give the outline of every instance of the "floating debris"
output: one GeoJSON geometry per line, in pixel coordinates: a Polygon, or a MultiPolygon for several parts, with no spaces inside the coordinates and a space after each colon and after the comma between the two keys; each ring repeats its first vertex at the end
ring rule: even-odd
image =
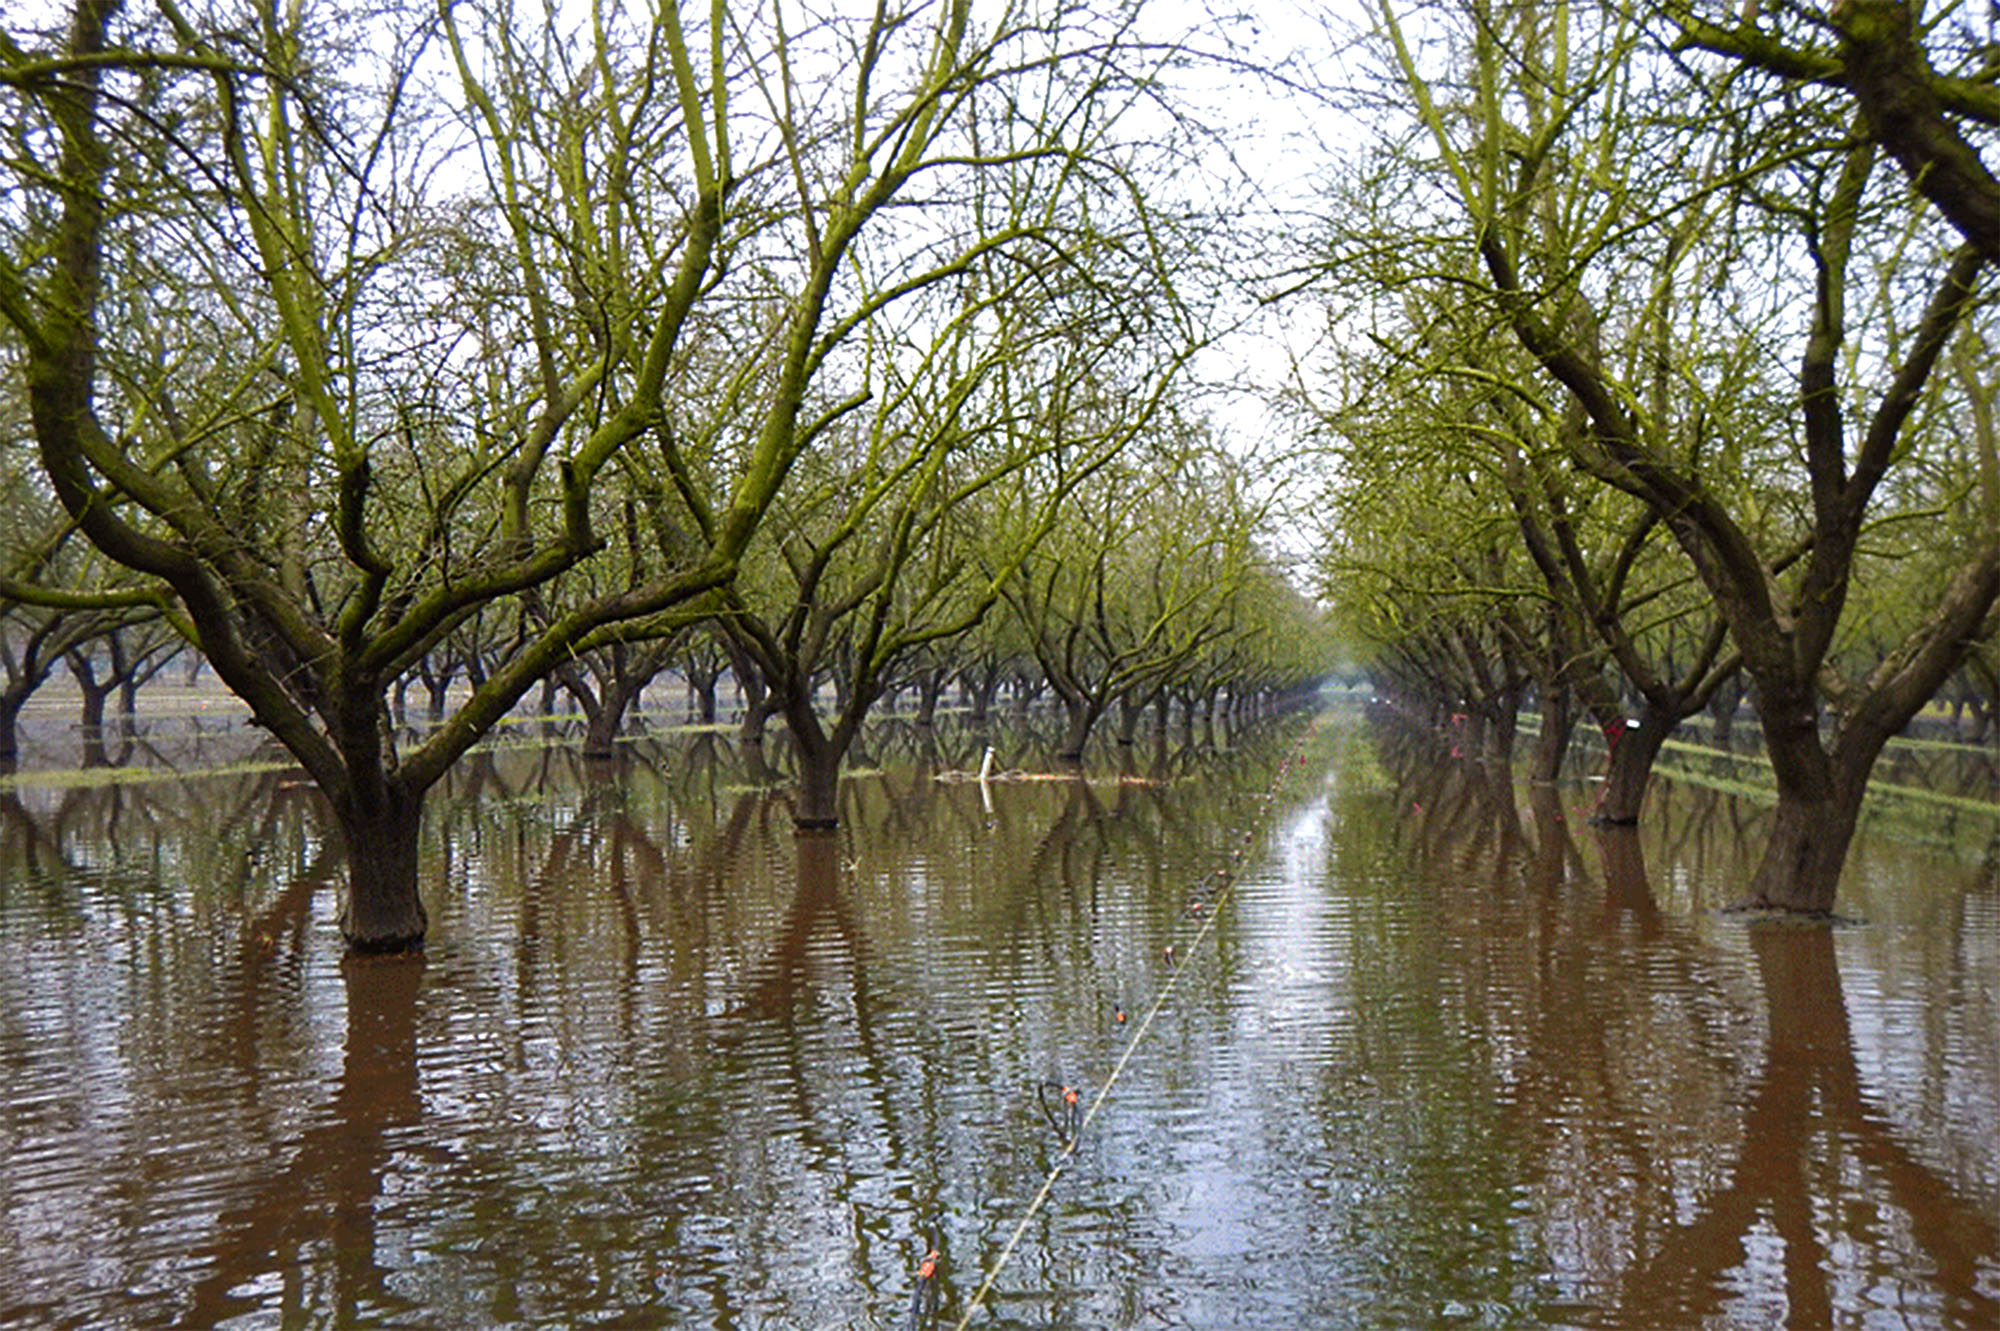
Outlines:
{"type": "Polygon", "coordinates": [[[922,1331],[933,1324],[941,1304],[941,1286],[939,1278],[941,1254],[936,1238],[932,1235],[924,1245],[926,1251],[919,1263],[916,1273],[907,1325],[908,1331],[922,1331]]]}
{"type": "Polygon", "coordinates": [[[1073,1146],[1080,1135],[1083,1119],[1083,1108],[1081,1094],[1077,1088],[1057,1081],[1042,1081],[1037,1088],[1038,1102],[1042,1113],[1065,1149],[1073,1146]]]}
{"type": "Polygon", "coordinates": [[[1163,787],[1173,784],[1168,780],[1134,775],[1090,776],[1078,771],[1054,772],[1031,772],[1023,770],[998,771],[984,776],[977,772],[949,770],[936,773],[934,778],[937,782],[950,784],[1079,783],[1099,786],[1114,785],[1140,787],[1163,787]]]}

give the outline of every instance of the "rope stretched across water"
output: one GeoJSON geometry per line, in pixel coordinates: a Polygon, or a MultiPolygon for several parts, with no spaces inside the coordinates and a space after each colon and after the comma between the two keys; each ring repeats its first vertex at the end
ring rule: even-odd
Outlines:
{"type": "MultiPolygon", "coordinates": [[[[1193,959],[1215,927],[1224,906],[1236,886],[1236,867],[1259,832],[1254,826],[1244,836],[1230,863],[1223,868],[1221,886],[1207,909],[1201,911],[1202,925],[1188,947],[1186,963],[1172,965],[1165,983],[1130,1036],[1113,1069],[1098,1088],[1072,1134],[1064,1141],[1055,1161],[956,1324],[957,1331],[965,1331],[990,1296],[1032,1222],[1046,1204],[1059,1178],[1075,1155],[1083,1135],[1100,1112],[1143,1041],[1175,991],[1184,968],[1193,959]]],[[[1303,736],[1279,767],[1270,787],[1261,798],[1267,809],[1275,800],[1279,786],[1299,760],[1307,736],[1303,736]]]]}

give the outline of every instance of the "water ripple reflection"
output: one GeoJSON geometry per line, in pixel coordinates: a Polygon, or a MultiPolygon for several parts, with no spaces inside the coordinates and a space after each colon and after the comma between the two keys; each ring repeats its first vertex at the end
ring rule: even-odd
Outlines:
{"type": "Polygon", "coordinates": [[[1162,749],[1119,780],[951,785],[931,773],[976,765],[977,740],[886,731],[878,771],[850,782],[840,834],[797,837],[751,765],[713,736],[634,744],[609,773],[554,747],[482,755],[438,801],[428,839],[432,948],[421,962],[343,962],[331,926],[333,873],[310,796],[266,773],[0,800],[0,1325],[904,1327],[919,1265],[936,1244],[940,1325],[955,1322],[1056,1164],[1065,1163],[976,1324],[995,1327],[1246,1327],[1460,1325],[2000,1324],[2000,893],[1985,869],[1870,829],[1845,906],[1870,924],[1831,931],[1756,927],[1719,916],[1762,815],[1695,786],[1668,786],[1642,834],[1589,830],[1587,790],[1533,790],[1400,736],[1339,718],[1312,732],[1309,764],[1262,804],[1296,728],[1204,755],[1162,749]],[[1045,1080],[1096,1095],[1169,980],[1174,989],[1068,1159],[1036,1091],[1045,1080]]]}

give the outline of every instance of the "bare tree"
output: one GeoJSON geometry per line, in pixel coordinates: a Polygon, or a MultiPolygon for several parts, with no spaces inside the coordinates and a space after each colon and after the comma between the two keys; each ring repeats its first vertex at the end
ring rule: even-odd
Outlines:
{"type": "MultiPolygon", "coordinates": [[[[1555,10],[1472,1],[1421,11],[1382,4],[1380,30],[1418,130],[1406,145],[1430,174],[1426,202],[1463,257],[1442,275],[1520,346],[1578,413],[1583,428],[1555,433],[1564,464],[1638,500],[1656,515],[1716,605],[1755,690],[1779,797],[1771,836],[1745,903],[1801,911],[1829,911],[1873,764],[1885,743],[1926,703],[1991,625],[2000,585],[2000,534],[1989,528],[1949,552],[1906,631],[1886,654],[1843,671],[1840,644],[1860,594],[1882,570],[1871,537],[1926,510],[1976,500],[1977,486],[1927,492],[1923,465],[1945,436],[1937,422],[1955,408],[1939,363],[1980,310],[1985,240],[1954,237],[1915,207],[1906,183],[1879,169],[1883,146],[1902,158],[1917,150],[1884,105],[1857,117],[1808,77],[1779,103],[1741,78],[1692,85],[1636,18],[1617,10],[1555,10]],[[1730,338],[1766,339],[1762,391],[1744,392],[1705,354],[1730,338]],[[1702,321],[1676,320],[1665,337],[1651,313],[1681,307],[1694,289],[1717,294],[1702,321]],[[1412,38],[1417,22],[1446,37],[1427,47],[1412,38]]],[[[1878,3],[1843,6],[1837,29],[1855,71],[1890,52],[1896,37],[1861,17],[1907,9],[1878,3]]],[[[1935,202],[1960,158],[1933,162],[1940,179],[1920,186],[1935,202]]]]}
{"type": "MultiPolygon", "coordinates": [[[[835,372],[882,312],[925,288],[939,264],[913,263],[900,281],[853,281],[930,241],[922,213],[896,205],[989,168],[955,131],[979,89],[1010,81],[1028,106],[1050,59],[1036,15],[952,3],[851,14],[719,6],[691,21],[673,4],[634,14],[456,5],[351,11],[331,4],[118,7],[112,0],[76,0],[63,32],[10,32],[0,60],[9,202],[0,214],[0,311],[21,342],[39,457],[57,496],[90,541],[172,603],[179,627],[328,795],[349,851],[342,929],[354,949],[406,949],[424,937],[418,856],[423,796],[461,754],[572,651],[671,629],[730,579],[795,462],[866,395],[835,372]],[[523,639],[442,723],[405,749],[388,722],[387,690],[482,607],[522,605],[523,639]],[[630,474],[665,477],[678,545],[625,563],[601,529],[630,474]]],[[[1031,116],[1007,158],[1049,151],[1031,116]]]]}

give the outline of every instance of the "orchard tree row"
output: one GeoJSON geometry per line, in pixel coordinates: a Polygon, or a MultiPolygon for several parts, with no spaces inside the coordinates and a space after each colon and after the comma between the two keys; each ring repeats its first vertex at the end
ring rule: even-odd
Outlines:
{"type": "MultiPolygon", "coordinates": [[[[861,720],[885,701],[932,725],[942,708],[960,709],[976,727],[992,723],[1003,687],[1016,705],[1052,701],[1059,718],[1058,758],[1078,762],[1091,734],[1110,728],[1120,746],[1130,746],[1150,708],[1163,728],[1171,711],[1187,731],[1195,721],[1281,702],[1325,673],[1334,647],[1318,613],[1260,552],[1254,538],[1262,510],[1242,500],[1240,464],[1221,452],[1147,460],[1132,449],[1117,467],[1094,479],[984,610],[962,601],[945,634],[915,636],[868,656],[856,634],[871,631],[851,600],[834,609],[801,596],[789,577],[761,584],[756,565],[737,574],[733,608],[663,635],[614,642],[563,660],[520,705],[582,715],[584,756],[610,757],[648,686],[684,688],[688,720],[718,725],[720,685],[728,679],[738,694],[737,731],[747,743],[761,744],[773,718],[816,738],[817,776],[799,791],[822,799],[804,819],[829,820],[825,789],[861,720]],[[747,639],[736,617],[775,604],[797,617],[813,610],[821,623],[795,647],[747,639]],[[826,744],[828,726],[839,733],[838,749],[826,744]]],[[[89,552],[79,544],[63,559],[40,558],[41,581],[19,584],[24,599],[0,599],[0,765],[19,760],[21,711],[42,685],[62,673],[80,694],[85,752],[102,754],[107,712],[134,714],[140,689],[163,674],[192,686],[204,664],[167,615],[151,605],[82,610],[64,606],[62,589],[89,580],[68,562],[89,552]]],[[[470,618],[389,687],[389,715],[404,740],[445,721],[454,698],[477,689],[515,653],[531,628],[516,604],[470,618]]],[[[4,543],[14,567],[35,562],[48,536],[70,526],[53,501],[29,497],[11,506],[15,531],[33,534],[27,545],[4,543]]],[[[767,535],[785,529],[794,512],[786,495],[767,520],[767,535]]],[[[966,544],[948,558],[976,560],[979,549],[966,544]]]]}
{"type": "Polygon", "coordinates": [[[17,643],[38,624],[165,625],[208,663],[326,794],[349,852],[343,931],[356,949],[403,949],[423,939],[417,848],[425,792],[531,690],[553,679],[614,719],[635,679],[712,647],[786,724],[802,753],[801,820],[830,820],[839,763],[868,709],[889,687],[972,659],[1036,661],[1070,720],[1072,753],[1103,711],[1172,689],[1252,688],[1309,673],[1310,616],[1258,555],[1249,491],[1190,405],[1187,365],[1216,334],[1233,258],[1198,179],[1199,130],[1172,102],[1180,48],[1151,39],[1122,4],[570,6],[463,1],[376,5],[80,0],[0,32],[0,307],[8,377],[6,597],[17,643]],[[392,724],[398,689],[427,674],[442,714],[414,737],[392,724]],[[829,678],[840,701],[829,715],[814,703],[829,678]]]}
{"type": "MultiPolygon", "coordinates": [[[[1024,571],[970,627],[881,656],[870,683],[855,679],[854,617],[828,618],[813,667],[781,657],[800,694],[859,717],[886,704],[927,726],[950,710],[982,728],[994,722],[1003,691],[1015,706],[1052,704],[1059,718],[1057,757],[1077,762],[1090,736],[1111,730],[1120,746],[1131,746],[1150,707],[1163,727],[1171,712],[1186,735],[1195,721],[1283,702],[1325,673],[1335,647],[1321,616],[1251,541],[1261,510],[1226,507],[1235,461],[1215,454],[1206,473],[1117,477],[1127,496],[1086,495],[1033,558],[1034,586],[1024,571]]],[[[206,665],[165,614],[151,606],[77,610],[57,603],[79,577],[44,567],[44,584],[20,583],[23,600],[0,597],[0,770],[23,754],[20,715],[42,685],[61,675],[78,694],[87,763],[102,762],[108,717],[137,715],[140,689],[163,677],[177,690],[195,686],[206,665]]],[[[664,635],[618,642],[565,659],[516,707],[582,717],[584,756],[607,758],[638,721],[633,713],[648,690],[656,713],[665,687],[685,692],[684,719],[709,726],[729,722],[746,743],[761,744],[773,719],[785,721],[759,661],[720,614],[664,635]],[[737,692],[733,715],[719,703],[725,681],[737,692]]],[[[444,721],[455,698],[477,689],[517,650],[526,631],[517,605],[469,619],[389,686],[389,717],[405,740],[444,721]]],[[[45,536],[67,522],[47,500],[12,507],[16,528],[45,536]]],[[[738,596],[762,605],[792,595],[738,573],[738,596]]],[[[40,546],[0,543],[17,567],[40,546]]],[[[774,531],[789,511],[782,503],[770,520],[774,531]]]]}
{"type": "Polygon", "coordinates": [[[1829,911],[1872,767],[1887,741],[1951,687],[1992,699],[2000,567],[2000,462],[1996,462],[1993,266],[2000,258],[2000,188],[1977,151],[2000,127],[1996,21],[1987,9],[1848,0],[1823,13],[1811,6],[1379,1],[1362,44],[1379,131],[1338,192],[1325,272],[1347,353],[1319,420],[1335,459],[1324,579],[1346,625],[1369,643],[1381,687],[1411,707],[1456,715],[1505,744],[1516,711],[1531,694],[1543,715],[1534,765],[1553,777],[1576,719],[1589,715],[1615,744],[1603,818],[1636,821],[1653,759],[1675,725],[1708,706],[1753,702],[1777,785],[1777,811],[1747,904],[1829,911]]]}

